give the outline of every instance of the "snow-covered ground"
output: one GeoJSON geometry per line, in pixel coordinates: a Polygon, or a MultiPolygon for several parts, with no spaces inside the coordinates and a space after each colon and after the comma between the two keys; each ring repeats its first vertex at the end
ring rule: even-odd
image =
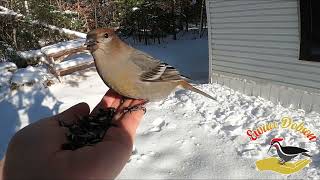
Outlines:
{"type": "MultiPolygon", "coordinates": [[[[320,155],[319,151],[320,141],[311,142],[302,135],[292,130],[279,128],[265,133],[256,141],[251,141],[246,134],[247,129],[254,129],[268,122],[278,121],[285,116],[291,116],[296,122],[304,121],[306,126],[316,134],[320,135],[320,114],[316,113],[307,114],[302,110],[291,109],[276,105],[259,97],[250,97],[231,90],[227,87],[216,84],[199,84],[197,87],[217,97],[217,101],[213,101],[192,92],[181,90],[174,92],[166,99],[160,102],[150,103],[147,107],[148,111],[138,130],[135,148],[128,164],[118,178],[139,179],[149,179],[153,178],[170,179],[183,178],[248,179],[262,178],[267,179],[303,179],[307,178],[314,179],[320,179],[320,155]],[[313,157],[310,166],[295,174],[289,175],[282,175],[268,171],[264,172],[256,170],[255,161],[269,156],[267,152],[271,138],[280,136],[286,139],[284,144],[308,149],[313,157]]],[[[0,158],[2,158],[10,137],[19,129],[41,118],[58,113],[79,102],[87,102],[92,109],[108,89],[93,68],[62,77],[62,83],[54,85],[48,88],[30,87],[26,86],[14,91],[5,93],[0,99],[0,158]]],[[[206,39],[190,40],[178,40],[165,44],[148,46],[138,45],[135,46],[175,66],[188,76],[200,82],[206,81],[208,74],[208,55],[206,39]]]]}
{"type": "Polygon", "coordinates": [[[208,42],[207,38],[195,39],[199,34],[195,34],[189,33],[182,36],[182,34],[179,34],[178,37],[181,40],[175,41],[165,40],[167,41],[159,45],[154,45],[148,46],[136,44],[130,44],[133,46],[143,51],[148,53],[157,58],[162,60],[175,67],[184,75],[191,78],[195,81],[200,82],[208,82],[209,67],[208,48],[208,42]]]}

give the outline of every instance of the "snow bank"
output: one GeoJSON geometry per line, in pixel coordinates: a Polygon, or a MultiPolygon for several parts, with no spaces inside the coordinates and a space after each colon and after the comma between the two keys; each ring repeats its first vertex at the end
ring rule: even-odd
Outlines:
{"type": "Polygon", "coordinates": [[[10,80],[12,76],[14,71],[16,71],[17,67],[14,63],[10,62],[4,62],[0,63],[0,101],[4,95],[8,92],[10,88],[10,80]]]}
{"type": "Polygon", "coordinates": [[[20,86],[25,84],[44,83],[52,77],[48,72],[46,68],[42,67],[37,67],[37,68],[30,66],[26,67],[28,68],[22,68],[16,71],[13,75],[11,79],[11,84],[16,84],[14,85],[20,86]]]}
{"type": "Polygon", "coordinates": [[[0,75],[5,71],[11,71],[11,72],[16,70],[17,68],[16,64],[15,64],[11,62],[3,62],[1,63],[0,64],[0,75]]]}
{"type": "Polygon", "coordinates": [[[0,56],[0,62],[7,62],[8,61],[7,58],[3,57],[0,56]]]}
{"type": "Polygon", "coordinates": [[[255,169],[255,161],[274,154],[274,150],[267,154],[271,139],[275,137],[282,137],[286,140],[282,143],[283,147],[287,145],[306,148],[313,156],[311,165],[298,173],[289,176],[294,179],[301,178],[320,179],[319,154],[320,141],[311,142],[301,134],[289,129],[279,129],[265,133],[256,141],[251,141],[245,132],[249,129],[253,129],[263,124],[273,121],[278,121],[285,116],[289,116],[296,121],[304,121],[307,127],[318,135],[320,134],[320,114],[316,113],[307,114],[302,110],[285,108],[259,97],[247,96],[221,85],[215,84],[204,84],[196,87],[217,97],[217,101],[213,101],[192,92],[181,90],[171,94],[168,98],[160,102],[149,104],[147,114],[138,131],[138,136],[135,145],[135,151],[125,169],[118,178],[148,178],[174,179],[178,178],[243,179],[269,178],[274,179],[284,178],[282,175],[270,172],[260,172],[255,169]]]}
{"type": "Polygon", "coordinates": [[[181,40],[173,41],[168,37],[161,45],[155,44],[146,46],[141,44],[136,44],[132,42],[131,43],[132,46],[145,52],[173,66],[179,70],[182,74],[198,82],[207,82],[209,78],[208,77],[209,72],[208,63],[208,49],[207,44],[208,42],[205,38],[201,39],[194,39],[199,36],[191,34],[193,33],[189,33],[184,36],[179,38],[181,40]]]}

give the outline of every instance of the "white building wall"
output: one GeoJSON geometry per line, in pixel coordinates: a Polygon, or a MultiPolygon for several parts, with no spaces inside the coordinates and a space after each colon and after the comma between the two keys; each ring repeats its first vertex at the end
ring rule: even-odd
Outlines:
{"type": "Polygon", "coordinates": [[[299,9],[299,0],[207,0],[207,10],[209,29],[209,38],[210,66],[211,82],[217,82],[225,85],[250,95],[261,96],[271,100],[276,103],[279,102],[286,106],[292,104],[297,108],[302,108],[308,111],[320,111],[320,62],[299,61],[300,34],[299,9]]]}

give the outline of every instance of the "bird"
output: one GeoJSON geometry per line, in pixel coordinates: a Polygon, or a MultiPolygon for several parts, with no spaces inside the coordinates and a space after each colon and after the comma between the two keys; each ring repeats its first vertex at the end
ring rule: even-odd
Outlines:
{"type": "Polygon", "coordinates": [[[94,59],[95,66],[99,75],[105,84],[119,94],[125,97],[133,99],[142,99],[148,102],[158,101],[167,97],[171,92],[177,88],[182,88],[193,91],[211,99],[216,100],[214,97],[196,88],[189,83],[189,78],[180,74],[176,68],[157,59],[146,53],[134,48],[123,41],[117,35],[114,29],[110,28],[98,28],[87,33],[85,45],[92,55],[94,59]]]}
{"type": "Polygon", "coordinates": [[[280,164],[283,164],[291,160],[300,154],[301,154],[308,157],[312,157],[311,155],[307,154],[308,151],[302,148],[290,146],[280,146],[282,145],[278,142],[285,140],[282,138],[273,138],[270,143],[270,146],[268,152],[269,152],[272,147],[275,147],[277,151],[277,153],[280,158],[281,159],[280,164]]]}

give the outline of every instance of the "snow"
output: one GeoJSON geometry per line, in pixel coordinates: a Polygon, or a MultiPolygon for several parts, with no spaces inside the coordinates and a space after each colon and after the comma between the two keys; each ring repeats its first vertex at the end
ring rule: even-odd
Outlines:
{"type": "Polygon", "coordinates": [[[0,100],[1,102],[1,97],[4,96],[5,93],[9,91],[10,85],[10,81],[14,71],[18,68],[17,67],[14,63],[10,62],[0,62],[0,100]]]}
{"type": "Polygon", "coordinates": [[[53,13],[57,13],[60,14],[58,13],[64,14],[77,15],[78,13],[79,12],[68,10],[62,11],[56,10],[50,11],[53,13]]]}
{"type": "Polygon", "coordinates": [[[128,41],[131,45],[163,61],[164,61],[178,69],[184,75],[188,77],[197,82],[208,82],[209,67],[207,38],[197,39],[195,38],[199,35],[190,33],[188,34],[179,33],[177,41],[173,41],[169,38],[164,39],[164,42],[159,45],[155,44],[146,46],[142,44],[133,43],[132,41],[128,41]]]}
{"type": "MultiPolygon", "coordinates": [[[[41,24],[41,25],[49,28],[53,30],[57,30],[66,34],[71,35],[78,36],[76,37],[82,38],[86,38],[86,35],[87,34],[76,31],[64,28],[60,28],[56,26],[51,25],[34,20],[30,22],[33,24],[41,24]]],[[[2,6],[0,6],[0,15],[9,15],[16,16],[18,18],[25,18],[25,16],[19,13],[15,12],[14,11],[9,9],[2,6]]]]}
{"type": "Polygon", "coordinates": [[[0,64],[0,74],[2,74],[2,72],[7,71],[14,71],[18,68],[17,67],[14,63],[10,62],[3,62],[1,63],[0,64]]]}
{"type": "Polygon", "coordinates": [[[49,74],[46,68],[35,68],[31,66],[27,66],[29,67],[19,69],[12,75],[11,82],[17,85],[31,84],[36,83],[44,83],[49,79],[53,77],[53,76],[49,74]]]}
{"type": "MultiPolygon", "coordinates": [[[[147,113],[138,128],[136,141],[130,159],[118,178],[123,179],[175,179],[179,178],[224,179],[316,179],[320,179],[320,156],[319,151],[320,141],[311,142],[302,135],[289,129],[279,129],[262,134],[256,141],[251,141],[246,134],[247,129],[254,129],[267,122],[278,121],[285,116],[290,116],[296,121],[304,121],[306,126],[316,134],[320,135],[320,113],[306,113],[302,109],[285,108],[259,97],[247,96],[221,85],[215,84],[195,84],[196,87],[217,97],[217,101],[210,100],[202,96],[186,90],[178,90],[162,101],[147,104],[147,113]],[[281,137],[285,139],[284,145],[297,146],[308,149],[313,156],[309,167],[304,168],[301,172],[285,176],[268,171],[261,172],[256,170],[255,161],[262,158],[268,157],[267,152],[271,137],[281,137]]],[[[29,124],[34,122],[41,118],[47,117],[63,111],[71,106],[80,102],[87,102],[92,109],[100,100],[108,89],[99,77],[94,67],[86,70],[62,77],[62,83],[53,85],[48,88],[26,87],[7,93],[0,101],[0,113],[2,117],[0,123],[0,159],[3,155],[10,138],[18,130],[29,124]]],[[[134,44],[134,46],[151,54],[178,68],[186,75],[200,82],[205,82],[208,78],[208,60],[207,39],[185,39],[177,41],[168,41],[164,44],[147,46],[134,44]]],[[[26,74],[36,73],[30,67],[26,74]]]]}
{"type": "Polygon", "coordinates": [[[41,49],[39,49],[37,50],[22,51],[18,51],[17,54],[21,57],[25,59],[29,59],[43,57],[44,55],[41,51],[41,49]]]}
{"type": "Polygon", "coordinates": [[[134,8],[133,6],[132,11],[136,11],[140,9],[141,8],[135,7],[134,8]]]}
{"type": "MultiPolygon", "coordinates": [[[[45,57],[45,55],[50,55],[72,49],[83,47],[86,39],[80,38],[78,39],[67,41],[61,42],[51,45],[43,47],[41,49],[25,51],[19,51],[17,52],[19,56],[25,59],[27,59],[45,57]]],[[[84,38],[87,36],[85,34],[84,38]]]]}
{"type": "Polygon", "coordinates": [[[82,33],[77,31],[74,31],[69,29],[63,28],[59,28],[55,26],[49,25],[48,27],[52,28],[50,29],[55,29],[61,31],[66,34],[73,35],[74,35],[80,38],[86,38],[86,33],[82,33]]]}
{"type": "Polygon", "coordinates": [[[62,42],[48,46],[41,48],[41,52],[47,55],[53,54],[59,52],[64,51],[68,49],[73,49],[78,48],[84,46],[85,40],[86,39],[81,38],[79,39],[78,39],[67,41],[62,42]]]}
{"type": "Polygon", "coordinates": [[[266,153],[268,148],[271,137],[284,137],[287,145],[297,146],[308,149],[315,156],[311,165],[300,173],[288,176],[293,179],[300,178],[313,178],[318,179],[320,174],[319,167],[319,140],[315,143],[310,142],[299,134],[288,130],[272,131],[268,136],[264,135],[255,142],[250,142],[245,130],[255,127],[259,124],[278,120],[284,116],[291,116],[293,119],[300,120],[304,119],[308,127],[318,134],[320,133],[319,128],[320,124],[318,120],[320,116],[317,113],[305,114],[303,110],[287,109],[258,97],[249,97],[217,84],[204,84],[197,87],[207,92],[214,92],[218,98],[217,102],[209,100],[191,92],[183,91],[178,91],[172,94],[165,100],[158,103],[153,103],[148,106],[148,112],[138,131],[138,136],[135,146],[138,152],[133,155],[129,163],[121,174],[119,178],[126,178],[149,179],[153,178],[170,179],[182,178],[229,179],[251,179],[260,178],[267,179],[284,178],[281,175],[269,172],[258,172],[255,168],[255,160],[268,157],[266,153]],[[159,124],[165,124],[160,131],[159,124]]]}
{"type": "Polygon", "coordinates": [[[55,69],[58,70],[67,69],[71,67],[83,64],[89,64],[93,62],[93,57],[88,53],[80,53],[71,56],[65,59],[66,60],[58,64],[56,64],[55,69]]]}
{"type": "Polygon", "coordinates": [[[9,9],[2,6],[0,6],[0,15],[11,15],[14,16],[21,17],[24,15],[15,12],[9,9]]]}

